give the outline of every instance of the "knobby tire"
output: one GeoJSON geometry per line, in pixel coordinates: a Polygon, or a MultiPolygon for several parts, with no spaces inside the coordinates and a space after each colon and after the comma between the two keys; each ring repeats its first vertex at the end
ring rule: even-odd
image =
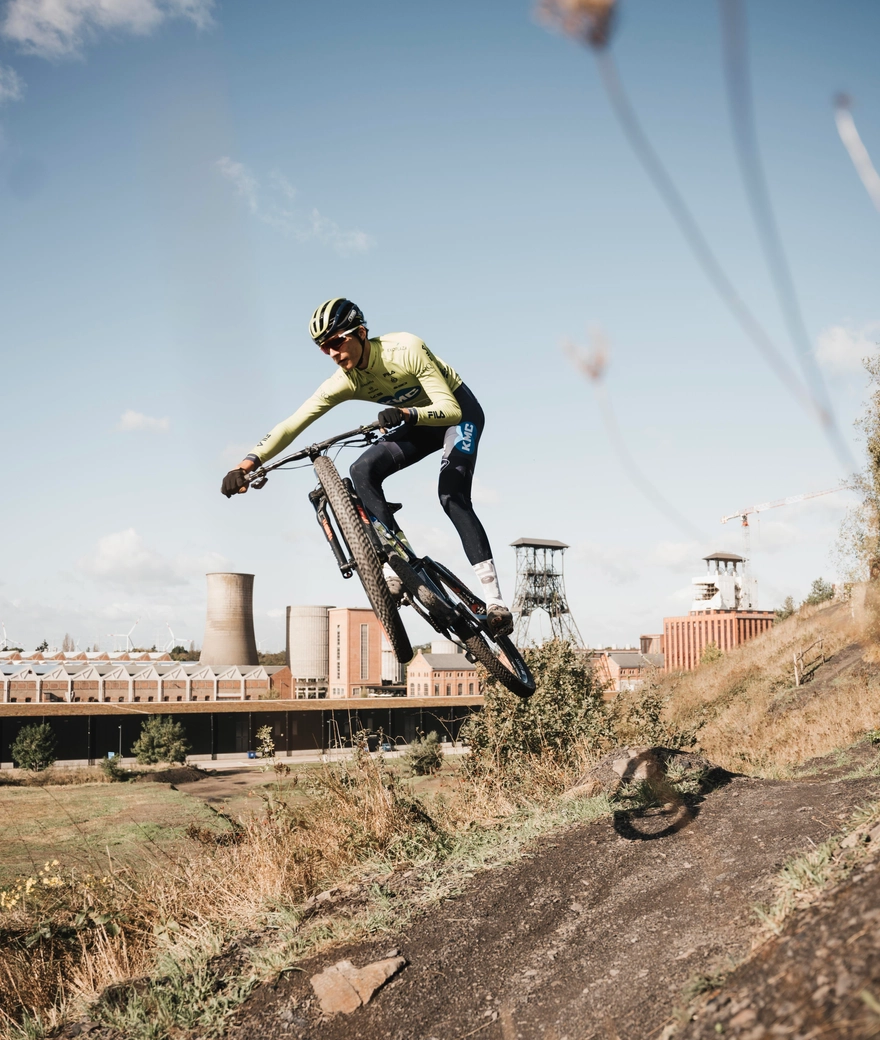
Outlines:
{"type": "MultiPolygon", "coordinates": [[[[484,666],[489,673],[517,696],[524,698],[531,697],[535,690],[534,680],[519,651],[507,636],[493,637],[475,618],[466,623],[462,620],[456,634],[461,638],[471,655],[484,666]],[[509,667],[501,658],[501,654],[511,663],[509,667]]],[[[452,602],[461,602],[473,614],[472,605],[480,604],[480,613],[485,613],[485,605],[476,597],[450,572],[431,561],[427,569],[432,579],[445,593],[452,602]],[[457,585],[469,593],[469,598],[459,595],[457,585]]]]}
{"type": "Polygon", "coordinates": [[[356,566],[358,574],[369,601],[381,624],[396,656],[401,663],[408,663],[413,657],[412,646],[384,577],[382,565],[368,535],[365,525],[353,503],[349,494],[332,461],[325,456],[318,456],[314,461],[314,467],[336,520],[356,566]]]}

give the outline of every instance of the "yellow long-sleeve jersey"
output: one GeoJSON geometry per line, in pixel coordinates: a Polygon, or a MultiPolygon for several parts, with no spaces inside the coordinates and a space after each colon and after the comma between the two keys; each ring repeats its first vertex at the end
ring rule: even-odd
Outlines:
{"type": "Polygon", "coordinates": [[[310,398],[288,418],[278,424],[257,443],[252,454],[264,462],[279,453],[322,414],[345,400],[363,400],[386,406],[406,407],[415,413],[415,422],[420,425],[451,426],[461,422],[461,409],[454,395],[463,382],[452,367],[433,354],[421,339],[408,333],[401,332],[371,338],[369,358],[364,369],[338,370],[320,386],[310,398]]]}

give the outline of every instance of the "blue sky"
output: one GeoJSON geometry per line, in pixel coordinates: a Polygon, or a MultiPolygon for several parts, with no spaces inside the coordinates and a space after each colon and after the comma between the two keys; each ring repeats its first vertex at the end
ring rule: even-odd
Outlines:
{"type": "MultiPolygon", "coordinates": [[[[564,540],[571,607],[588,644],[628,643],[689,606],[688,587],[706,551],[741,548],[739,529],[718,518],[748,504],[834,486],[847,473],[819,430],[776,379],[716,298],[614,121],[588,49],[538,24],[529,1],[211,4],[210,0],[8,0],[0,9],[0,336],[3,358],[0,427],[8,468],[3,500],[0,614],[10,637],[29,646],[70,633],[85,647],[132,626],[140,642],[202,637],[206,569],[253,570],[258,637],[267,649],[283,646],[283,609],[288,603],[360,604],[362,592],[339,578],[310,515],[308,473],[279,474],[265,489],[229,502],[218,493],[221,476],[273,424],[290,413],[330,371],[305,332],[310,312],[324,298],[343,293],[361,303],[373,333],[410,330],[459,370],[488,413],[475,494],[510,598],[513,592],[513,539],[527,534],[564,540]],[[605,385],[630,452],[701,539],[671,524],[629,482],[606,434],[591,385],[572,365],[563,343],[587,343],[590,328],[601,328],[612,349],[605,385]]],[[[867,1],[779,3],[748,6],[757,125],[767,178],[810,335],[848,440],[866,391],[858,360],[880,337],[880,221],[835,132],[831,96],[845,89],[868,151],[880,156],[879,7],[867,1]]],[[[692,0],[623,0],[612,52],[643,124],[732,279],[786,356],[794,360],[739,179],[724,96],[717,7],[692,0]]],[[[836,577],[828,554],[849,497],[844,493],[763,514],[751,537],[762,608],[805,595],[813,577],[836,577]]],[[[463,571],[467,564],[435,496],[436,465],[432,459],[388,483],[412,542],[463,571]]],[[[349,404],[323,418],[313,431],[324,437],[374,417],[368,404],[349,404]]]]}

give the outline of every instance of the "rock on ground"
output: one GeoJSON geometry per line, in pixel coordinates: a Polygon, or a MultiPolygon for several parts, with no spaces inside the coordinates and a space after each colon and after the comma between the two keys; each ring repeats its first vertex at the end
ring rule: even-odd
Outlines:
{"type": "Polygon", "coordinates": [[[341,1013],[349,1014],[357,1008],[368,1003],[377,990],[406,965],[405,958],[394,956],[357,968],[348,960],[341,960],[311,977],[310,982],[323,1012],[329,1015],[341,1013]]]}

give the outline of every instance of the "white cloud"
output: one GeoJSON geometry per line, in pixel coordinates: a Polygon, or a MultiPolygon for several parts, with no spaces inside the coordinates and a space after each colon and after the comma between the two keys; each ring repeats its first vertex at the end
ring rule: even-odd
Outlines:
{"type": "Polygon", "coordinates": [[[146,546],[141,535],[132,527],[122,531],[106,535],[99,540],[97,550],[91,555],[83,558],[77,563],[80,570],[93,577],[119,585],[139,584],[143,583],[168,585],[183,584],[188,580],[177,573],[171,561],[146,546]]]}
{"type": "Polygon", "coordinates": [[[705,565],[702,561],[702,557],[706,555],[706,550],[696,542],[659,542],[651,552],[651,562],[657,565],[675,570],[678,570],[688,564],[698,569],[702,569],[705,565]]]}
{"type": "Polygon", "coordinates": [[[243,164],[234,161],[227,157],[223,157],[215,162],[222,175],[231,182],[240,196],[244,198],[250,211],[259,216],[257,197],[258,186],[255,178],[251,175],[243,164]]]}
{"type": "Polygon", "coordinates": [[[851,326],[837,325],[824,329],[818,337],[816,356],[820,364],[832,372],[845,373],[862,372],[862,359],[876,353],[880,339],[880,322],[869,322],[857,328],[851,326]]]}
{"type": "Polygon", "coordinates": [[[249,210],[258,220],[301,242],[316,241],[328,246],[342,255],[367,251],[372,245],[372,239],[365,233],[358,230],[347,231],[312,207],[310,211],[293,211],[288,205],[297,195],[296,188],[279,172],[273,171],[269,179],[270,185],[268,191],[264,190],[255,176],[245,165],[226,156],[216,160],[215,167],[233,186],[237,194],[243,198],[249,210]]]}
{"type": "Polygon", "coordinates": [[[122,32],[147,36],[168,19],[185,18],[200,28],[207,28],[212,23],[211,14],[215,0],[10,0],[2,26],[2,34],[25,52],[51,58],[77,54],[101,32],[122,32]]]}
{"type": "Polygon", "coordinates": [[[24,82],[15,70],[7,66],[0,65],[0,105],[4,104],[10,101],[15,101],[19,100],[23,97],[25,86],[24,82]]]}
{"type": "Polygon", "coordinates": [[[123,413],[116,427],[117,431],[126,432],[144,430],[160,432],[167,432],[170,427],[170,421],[168,417],[154,418],[130,409],[123,413]]]}
{"type": "Polygon", "coordinates": [[[143,597],[163,594],[166,587],[186,585],[212,571],[229,570],[229,561],[219,553],[208,551],[196,555],[178,554],[172,559],[149,547],[134,527],[100,537],[95,551],[77,561],[77,570],[108,585],[124,587],[143,604],[143,597]]]}

